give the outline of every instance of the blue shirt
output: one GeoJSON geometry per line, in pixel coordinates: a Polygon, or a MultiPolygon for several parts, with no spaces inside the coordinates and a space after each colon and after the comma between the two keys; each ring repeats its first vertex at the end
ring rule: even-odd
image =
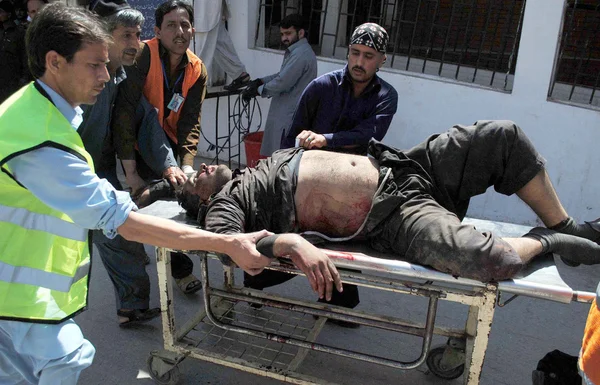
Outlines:
{"type": "MultiPolygon", "coordinates": [[[[74,155],[62,150],[51,147],[44,147],[19,155],[6,162],[16,180],[29,190],[39,199],[47,205],[66,214],[77,224],[84,228],[93,229],[102,229],[105,235],[110,238],[114,238],[117,234],[117,228],[124,223],[132,209],[137,209],[128,193],[115,190],[113,186],[104,179],[100,179],[91,169],[87,163],[74,155]]],[[[70,123],[75,131],[82,122],[82,110],[78,107],[72,108],[68,102],[52,89],[39,80],[37,80],[50,97],[56,107],[70,123]]]]}
{"type": "Polygon", "coordinates": [[[370,83],[359,97],[355,98],[353,94],[352,82],[346,65],[343,69],[324,74],[311,82],[304,91],[298,104],[292,124],[282,139],[282,148],[294,147],[296,136],[303,130],[309,130],[324,135],[327,140],[327,148],[339,150],[344,146],[359,145],[351,150],[352,152],[365,154],[369,139],[374,138],[381,141],[387,132],[392,119],[397,109],[398,96],[396,90],[389,84],[375,75],[370,83]]]}
{"type": "Polygon", "coordinates": [[[94,167],[98,175],[115,174],[116,162],[115,160],[116,154],[112,144],[112,136],[110,133],[110,125],[113,107],[116,97],[118,86],[126,77],[125,70],[120,66],[105,85],[104,89],[98,96],[96,102],[92,105],[83,105],[83,122],[77,129],[86,150],[91,156],[94,162],[94,167]]]}

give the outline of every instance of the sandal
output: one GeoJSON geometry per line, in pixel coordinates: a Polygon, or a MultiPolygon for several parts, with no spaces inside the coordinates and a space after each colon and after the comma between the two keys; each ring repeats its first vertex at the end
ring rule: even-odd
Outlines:
{"type": "Polygon", "coordinates": [[[228,91],[234,91],[245,86],[246,85],[250,82],[250,76],[247,72],[245,75],[241,75],[237,78],[232,81],[229,85],[225,85],[223,88],[228,91]]]}
{"type": "Polygon", "coordinates": [[[194,293],[198,291],[202,288],[202,283],[192,274],[180,279],[175,279],[177,286],[186,294],[190,294],[194,293]]]}
{"type": "Polygon", "coordinates": [[[149,309],[144,309],[122,310],[117,310],[117,314],[119,318],[119,327],[125,327],[146,322],[150,320],[159,316],[161,312],[160,308],[153,308],[149,309]]]}

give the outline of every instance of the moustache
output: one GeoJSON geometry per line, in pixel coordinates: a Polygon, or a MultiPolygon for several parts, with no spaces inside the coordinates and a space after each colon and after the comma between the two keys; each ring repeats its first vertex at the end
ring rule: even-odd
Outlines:
{"type": "Polygon", "coordinates": [[[357,65],[353,67],[352,66],[352,70],[356,70],[355,69],[359,70],[363,72],[366,72],[365,69],[357,65]]]}

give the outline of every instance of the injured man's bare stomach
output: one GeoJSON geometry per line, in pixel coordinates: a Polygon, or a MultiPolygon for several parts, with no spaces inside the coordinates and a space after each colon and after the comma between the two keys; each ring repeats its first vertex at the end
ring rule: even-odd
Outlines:
{"type": "Polygon", "coordinates": [[[378,185],[379,166],[376,160],[363,156],[317,151],[304,151],[299,167],[297,188],[294,196],[297,216],[301,231],[318,231],[333,237],[345,237],[355,234],[364,222],[370,210],[372,201],[378,185]]]}

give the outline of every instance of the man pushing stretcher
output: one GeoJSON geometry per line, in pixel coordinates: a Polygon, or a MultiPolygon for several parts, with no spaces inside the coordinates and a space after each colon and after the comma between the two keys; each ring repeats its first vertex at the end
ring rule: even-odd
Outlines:
{"type": "MultiPolygon", "coordinates": [[[[314,231],[334,240],[361,239],[377,250],[410,262],[428,266],[453,275],[487,282],[511,278],[535,256],[551,252],[557,253],[570,265],[600,263],[600,221],[577,224],[568,215],[558,198],[544,167],[545,162],[519,127],[510,121],[480,121],[471,126],[456,126],[406,151],[400,151],[372,140],[369,145],[369,157],[297,148],[279,151],[252,169],[246,169],[234,177],[226,166],[205,165],[188,180],[180,196],[180,204],[194,217],[203,202],[208,205],[204,220],[206,229],[218,233],[229,234],[266,229],[280,235],[271,237],[269,252],[272,256],[288,256],[307,276],[320,297],[330,299],[333,281],[339,289],[339,278],[336,269],[320,250],[295,233],[314,231]],[[486,191],[490,185],[504,195],[516,194],[534,210],[547,228],[536,227],[520,238],[500,238],[491,233],[481,233],[472,226],[460,223],[466,213],[470,198],[486,191]]],[[[245,261],[233,260],[240,267],[255,276],[263,269],[246,267],[245,261]]],[[[266,287],[257,275],[247,285],[259,289],[266,287]]],[[[286,275],[269,285],[291,278],[286,275]]]]}

